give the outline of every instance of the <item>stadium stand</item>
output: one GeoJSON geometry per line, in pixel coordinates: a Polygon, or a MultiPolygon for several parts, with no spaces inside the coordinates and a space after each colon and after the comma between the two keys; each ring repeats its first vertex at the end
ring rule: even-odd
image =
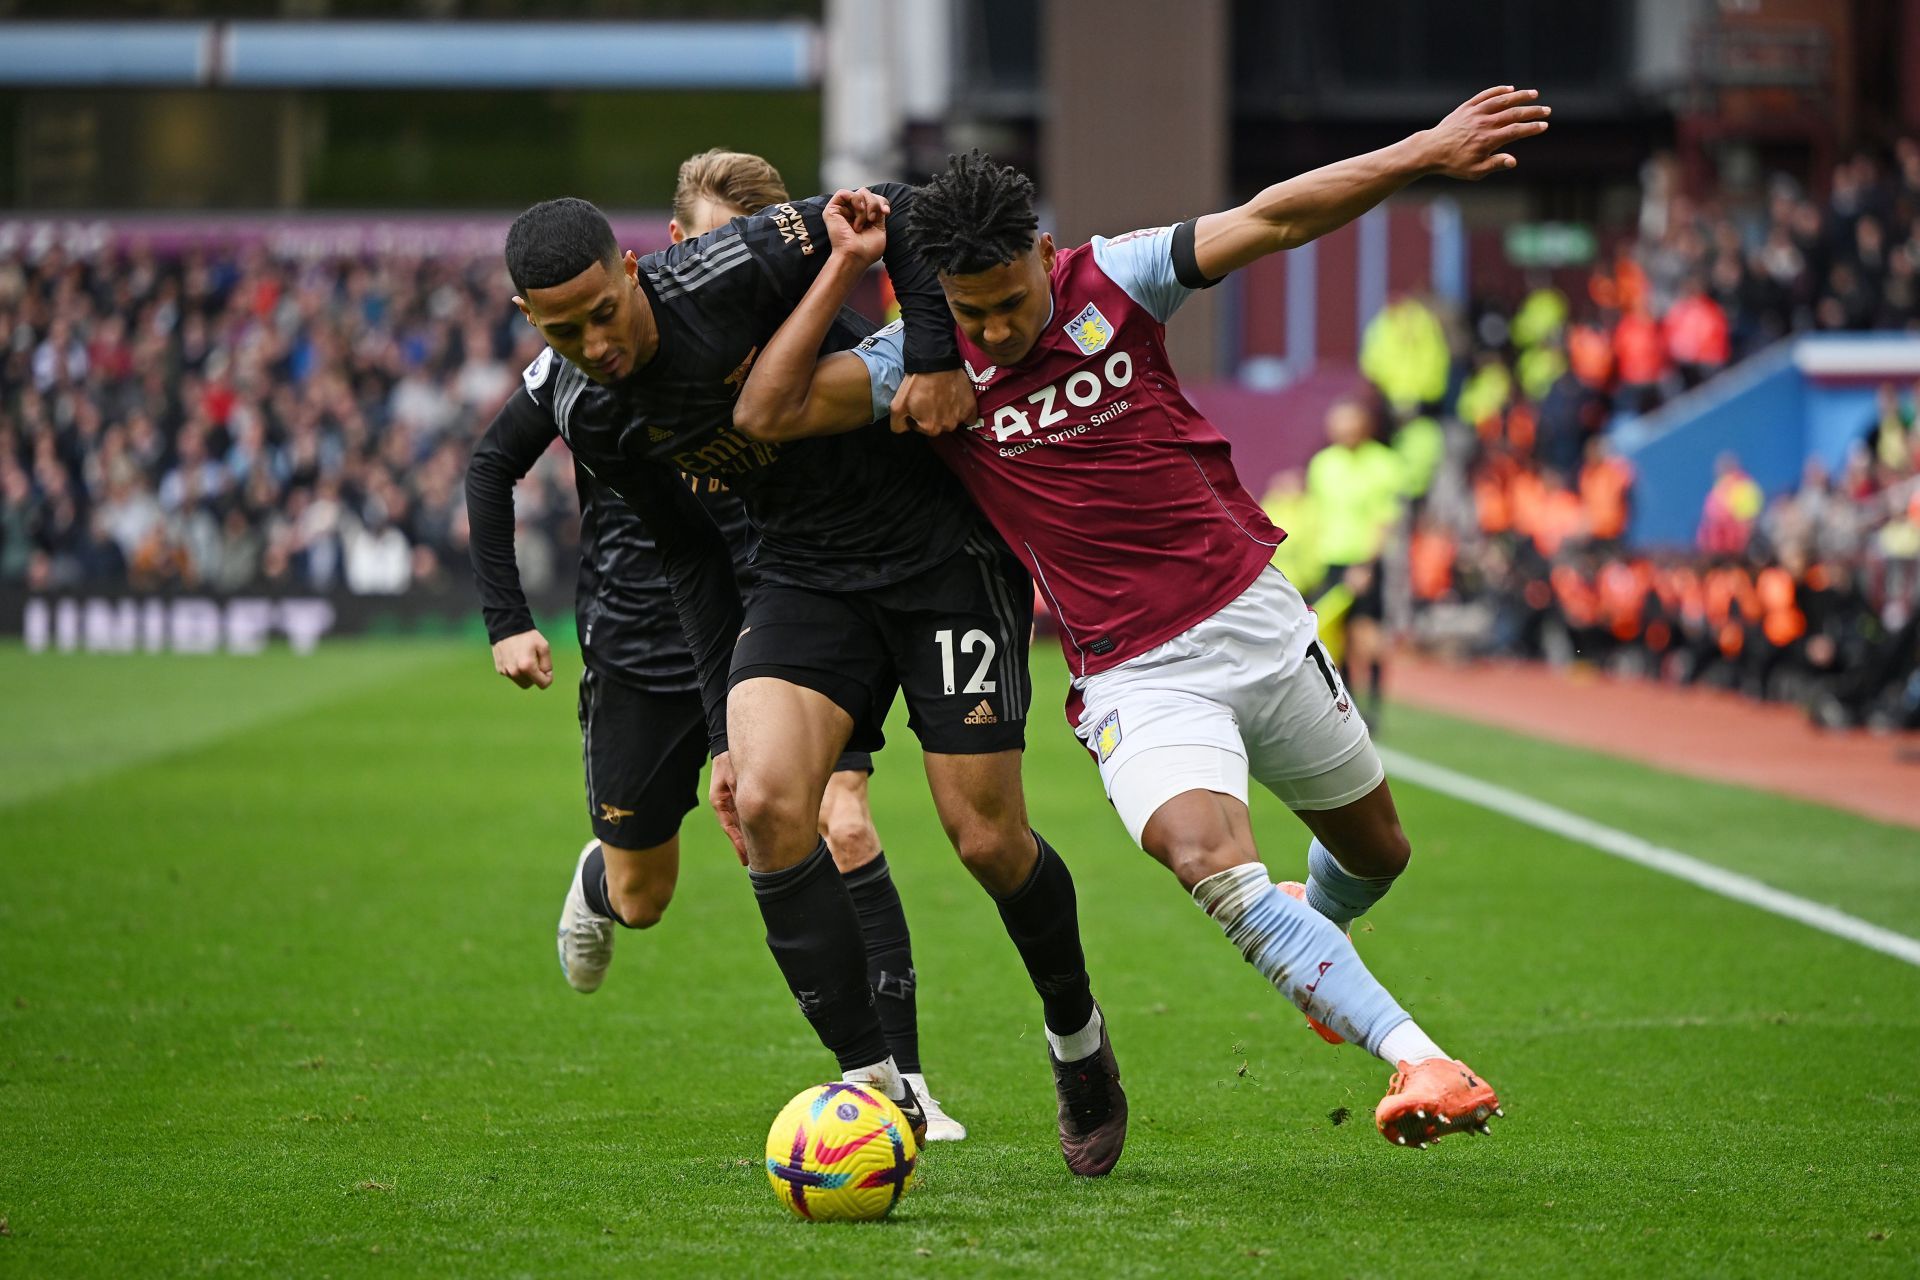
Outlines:
{"type": "MultiPolygon", "coordinates": [[[[1516,306],[1481,305],[1457,319],[1410,295],[1392,300],[1367,326],[1358,363],[1381,392],[1381,434],[1408,469],[1408,527],[1396,578],[1416,640],[1444,650],[1584,661],[1810,702],[1825,723],[1920,723],[1920,694],[1912,686],[1920,573],[1919,385],[1883,384],[1838,467],[1809,459],[1799,488],[1768,495],[1733,454],[1726,456],[1700,510],[1682,514],[1695,546],[1656,546],[1634,536],[1636,477],[1614,446],[1619,427],[1800,333],[1860,333],[1920,327],[1920,142],[1902,140],[1888,165],[1864,155],[1840,163],[1820,200],[1780,182],[1753,213],[1684,198],[1656,159],[1646,173],[1638,227],[1575,288],[1541,278],[1516,306]]],[[[435,585],[464,589],[466,531],[459,479],[468,447],[536,347],[510,305],[495,255],[475,244],[435,253],[313,252],[248,241],[159,251],[123,237],[88,253],[50,242],[0,259],[0,589],[327,593],[384,598],[435,585]]],[[[577,531],[567,455],[555,450],[521,492],[522,568],[533,593],[560,599],[570,584],[577,531]]],[[[1270,497],[1293,532],[1289,570],[1311,583],[1312,505],[1288,472],[1270,497]]]]}
{"type": "MultiPolygon", "coordinates": [[[[133,247],[84,258],[56,248],[0,262],[0,584],[44,590],[113,586],[231,591],[262,587],[386,596],[467,572],[461,479],[472,440],[510,390],[538,341],[511,307],[497,256],[302,257],[253,248],[165,257],[133,247]]],[[[522,566],[534,590],[571,575],[568,554],[577,532],[566,455],[556,450],[521,492],[522,566]]]]}
{"type": "MultiPolygon", "coordinates": [[[[1415,636],[1441,649],[1600,663],[1683,682],[1708,681],[1763,697],[1805,700],[1823,723],[1920,726],[1920,690],[1916,690],[1916,564],[1920,564],[1920,435],[1914,429],[1920,386],[1878,385],[1873,410],[1850,431],[1839,472],[1808,456],[1800,486],[1769,496],[1732,451],[1719,455],[1705,500],[1692,514],[1665,512],[1697,530],[1691,548],[1632,539],[1635,473],[1615,448],[1616,430],[1793,334],[1920,331],[1920,142],[1904,139],[1890,168],[1863,154],[1838,165],[1822,202],[1777,179],[1764,208],[1748,214],[1679,196],[1653,162],[1637,227],[1572,296],[1542,279],[1515,308],[1482,307],[1456,335],[1445,393],[1410,396],[1407,387],[1434,383],[1434,341],[1387,343],[1363,367],[1382,400],[1382,436],[1404,450],[1410,427],[1438,418],[1450,442],[1437,470],[1409,458],[1410,530],[1404,561],[1415,636]]],[[[1410,298],[1381,313],[1374,324],[1433,334],[1442,318],[1409,316],[1425,304],[1410,298]]]]}

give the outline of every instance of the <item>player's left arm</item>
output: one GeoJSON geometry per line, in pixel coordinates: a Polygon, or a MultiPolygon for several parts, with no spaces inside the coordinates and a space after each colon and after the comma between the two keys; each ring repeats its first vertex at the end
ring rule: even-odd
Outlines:
{"type": "Polygon", "coordinates": [[[833,251],[802,299],[761,352],[734,405],[734,426],[754,440],[776,442],[843,432],[869,424],[886,410],[876,410],[866,362],[849,352],[839,352],[820,358],[819,350],[848,296],[871,265],[879,260],[886,243],[886,202],[870,191],[841,191],[834,195],[824,210],[824,222],[833,251]]]}
{"type": "Polygon", "coordinates": [[[1328,165],[1266,188],[1243,206],[1198,218],[1194,226],[1193,265],[1204,279],[1213,281],[1264,256],[1303,245],[1354,220],[1417,178],[1435,174],[1471,181],[1514,167],[1518,161],[1504,147],[1547,131],[1550,108],[1538,102],[1538,90],[1500,86],[1481,91],[1434,126],[1384,148],[1328,165]]]}
{"type": "MultiPolygon", "coordinates": [[[[963,371],[952,316],[936,272],[920,255],[908,236],[895,234],[888,239],[884,261],[900,307],[904,330],[904,373],[890,406],[893,431],[917,430],[931,436],[964,427],[979,417],[973,382],[963,371]]],[[[906,227],[915,189],[908,184],[874,183],[870,189],[888,203],[895,227],[906,227]]]]}
{"type": "MultiPolygon", "coordinates": [[[[883,256],[904,321],[906,374],[892,405],[894,430],[902,431],[917,423],[941,431],[971,423],[978,415],[973,388],[962,367],[952,320],[936,273],[902,236],[890,237],[883,256]]],[[[832,246],[824,222],[829,196],[771,206],[734,223],[762,270],[778,299],[795,306],[827,264],[832,246]]],[[[901,220],[911,207],[915,189],[904,183],[882,182],[864,189],[878,197],[890,215],[901,220]]]]}

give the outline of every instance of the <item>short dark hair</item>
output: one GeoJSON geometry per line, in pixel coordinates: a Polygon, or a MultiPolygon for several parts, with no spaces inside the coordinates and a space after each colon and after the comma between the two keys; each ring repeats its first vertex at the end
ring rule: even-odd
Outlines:
{"type": "Polygon", "coordinates": [[[1015,168],[996,163],[976,148],[963,155],[949,155],[948,167],[914,192],[908,229],[917,251],[935,270],[948,275],[972,274],[1010,263],[1031,248],[1038,221],[1033,206],[1034,189],[1032,180],[1015,168]]]}
{"type": "Polygon", "coordinates": [[[573,197],[563,197],[538,203],[517,216],[508,232],[505,247],[506,264],[515,289],[523,294],[530,290],[561,285],[597,263],[612,263],[618,259],[618,244],[608,220],[592,202],[573,197]]]}

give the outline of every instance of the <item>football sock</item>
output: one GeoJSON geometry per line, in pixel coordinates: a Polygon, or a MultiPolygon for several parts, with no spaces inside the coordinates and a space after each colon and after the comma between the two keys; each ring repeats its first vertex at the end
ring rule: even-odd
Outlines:
{"type": "Polygon", "coordinates": [[[583,895],[589,908],[597,914],[612,919],[624,927],[628,927],[611,905],[607,889],[607,880],[603,847],[597,840],[581,869],[583,895]]]}
{"type": "Polygon", "coordinates": [[[1311,842],[1308,860],[1309,874],[1306,884],[1306,902],[1344,931],[1384,896],[1393,884],[1395,877],[1368,878],[1356,876],[1346,870],[1318,838],[1311,842]]]}
{"type": "Polygon", "coordinates": [[[811,854],[790,868],[769,872],[748,872],[766,928],[766,941],[801,1010],[844,1072],[871,1066],[888,1058],[886,1042],[867,980],[865,952],[853,903],[822,839],[811,854]]]}
{"type": "Polygon", "coordinates": [[[1030,878],[1010,895],[995,899],[1004,925],[1017,949],[1042,1000],[1045,1026],[1049,1031],[1070,1036],[1086,1027],[1093,1014],[1093,1001],[1078,928],[1076,896],[1071,874],[1057,852],[1036,832],[1032,832],[1038,855],[1030,878]]]}
{"type": "Polygon", "coordinates": [[[1193,897],[1252,965],[1295,1005],[1352,1042],[1379,1056],[1385,1035],[1411,1018],[1368,970],[1343,932],[1316,910],[1275,887],[1265,866],[1256,862],[1233,867],[1202,880],[1193,890],[1193,897]]]}
{"type": "Polygon", "coordinates": [[[1093,1055],[1099,1050],[1103,1020],[1097,1005],[1085,1027],[1070,1035],[1058,1035],[1049,1029],[1046,1034],[1054,1055],[1062,1063],[1078,1062],[1093,1055]]]}
{"type": "Polygon", "coordinates": [[[1383,1038],[1377,1053],[1383,1060],[1396,1065],[1400,1062],[1417,1062],[1433,1058],[1443,1058],[1448,1056],[1413,1020],[1409,1019],[1390,1030],[1383,1038]]]}
{"type": "Polygon", "coordinates": [[[875,997],[875,1007],[898,1069],[911,1075],[920,1072],[915,977],[908,924],[883,851],[870,862],[844,875],[846,886],[854,904],[866,950],[868,979],[875,997]]]}

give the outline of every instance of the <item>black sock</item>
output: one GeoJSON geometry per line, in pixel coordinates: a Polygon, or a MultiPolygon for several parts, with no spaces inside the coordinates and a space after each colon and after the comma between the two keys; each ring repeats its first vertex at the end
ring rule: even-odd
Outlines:
{"type": "Polygon", "coordinates": [[[604,852],[602,844],[596,841],[581,870],[583,895],[590,909],[626,927],[626,923],[612,907],[607,890],[604,852]]]}
{"type": "Polygon", "coordinates": [[[1046,1026],[1057,1035],[1070,1035],[1081,1031],[1092,1017],[1093,1003],[1078,928],[1076,898],[1072,877],[1063,860],[1037,832],[1033,833],[1039,856],[1027,882],[1006,897],[995,900],[1007,931],[1020,953],[1043,1004],[1046,1026]]]}
{"type": "Polygon", "coordinates": [[[902,1073],[920,1073],[915,980],[908,923],[883,851],[867,864],[843,876],[854,904],[866,949],[868,980],[875,997],[875,1006],[893,1057],[902,1073]]]}
{"type": "Polygon", "coordinates": [[[800,1008],[843,1071],[882,1061],[888,1056],[886,1038],[874,1008],[858,916],[823,839],[811,855],[784,871],[749,873],[766,929],[766,941],[800,1008]]]}

